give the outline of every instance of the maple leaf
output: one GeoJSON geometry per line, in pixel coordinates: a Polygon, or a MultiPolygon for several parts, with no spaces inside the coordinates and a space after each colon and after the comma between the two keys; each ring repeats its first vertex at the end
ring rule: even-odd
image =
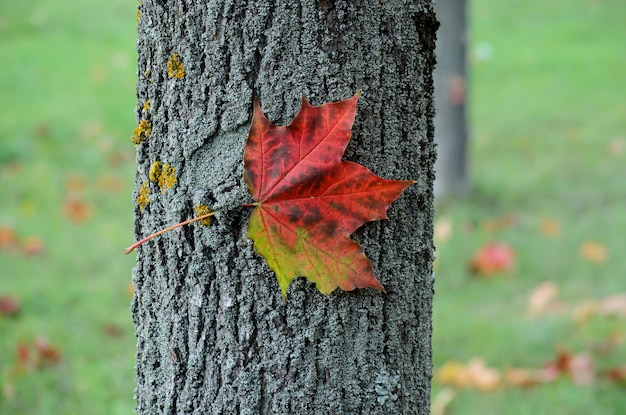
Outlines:
{"type": "Polygon", "coordinates": [[[348,236],[366,222],[387,218],[386,210],[413,181],[382,179],[363,166],[356,163],[341,160],[351,136],[351,130],[356,114],[358,93],[349,99],[314,107],[303,98],[301,109],[288,126],[275,126],[263,115],[259,102],[255,101],[253,118],[244,152],[244,181],[255,202],[248,228],[248,237],[253,240],[256,252],[265,258],[268,265],[276,274],[284,299],[290,282],[302,275],[314,283],[320,292],[328,295],[337,288],[348,291],[357,288],[371,287],[385,291],[374,275],[372,266],[359,245],[348,236]]]}
{"type": "Polygon", "coordinates": [[[481,276],[488,277],[500,272],[510,272],[515,264],[515,253],[512,247],[506,244],[498,242],[489,242],[481,247],[470,261],[469,266],[469,270],[474,274],[481,276]]]}

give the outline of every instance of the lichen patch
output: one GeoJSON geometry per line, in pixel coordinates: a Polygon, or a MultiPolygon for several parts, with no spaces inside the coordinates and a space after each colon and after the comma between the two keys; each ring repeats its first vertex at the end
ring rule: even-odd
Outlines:
{"type": "Polygon", "coordinates": [[[165,193],[166,189],[170,189],[176,184],[177,180],[175,174],[176,169],[168,164],[164,164],[159,161],[155,161],[152,165],[149,172],[149,177],[150,181],[157,184],[163,193],[165,193]]]}
{"type": "Polygon", "coordinates": [[[182,62],[178,53],[174,53],[168,60],[167,65],[168,76],[171,78],[176,78],[180,79],[184,78],[186,74],[185,71],[183,62],[182,62]]]}
{"type": "Polygon", "coordinates": [[[138,124],[137,128],[134,131],[131,140],[135,145],[141,144],[151,133],[151,122],[143,118],[138,124]]]}
{"type": "MultiPolygon", "coordinates": [[[[194,207],[195,212],[197,217],[213,213],[213,210],[211,209],[206,205],[198,205],[194,207]]],[[[210,226],[212,222],[212,217],[208,217],[200,220],[200,224],[203,226],[210,226]]]]}
{"type": "Polygon", "coordinates": [[[143,211],[150,201],[149,196],[149,190],[147,186],[147,182],[145,181],[144,181],[139,191],[139,195],[136,199],[135,202],[138,207],[143,211]]]}

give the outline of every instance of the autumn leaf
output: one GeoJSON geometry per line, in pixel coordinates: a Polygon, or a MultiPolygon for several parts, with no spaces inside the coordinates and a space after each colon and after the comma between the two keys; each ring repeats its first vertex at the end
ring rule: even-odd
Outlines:
{"type": "Polygon", "coordinates": [[[3,294],[5,295],[0,295],[0,317],[4,316],[11,317],[16,316],[19,312],[21,308],[20,302],[17,297],[10,295],[3,294]]]}
{"type": "Polygon", "coordinates": [[[501,383],[501,376],[499,370],[486,366],[485,362],[482,358],[474,357],[466,364],[455,361],[451,361],[444,364],[436,373],[436,380],[441,384],[453,386],[461,388],[473,388],[485,392],[491,392],[497,390],[501,383]]]}
{"type": "Polygon", "coordinates": [[[490,242],[481,247],[475,254],[470,261],[469,266],[470,271],[474,274],[486,277],[488,277],[501,272],[505,273],[511,271],[515,263],[515,253],[512,247],[506,244],[497,242],[490,242]]]}
{"type": "Polygon", "coordinates": [[[608,252],[605,246],[597,242],[593,241],[586,241],[580,245],[579,252],[581,257],[588,261],[595,263],[605,263],[608,258],[608,252]]]}
{"type": "Polygon", "coordinates": [[[556,300],[558,293],[558,287],[554,282],[547,281],[540,284],[534,288],[528,299],[527,314],[530,316],[535,316],[564,311],[565,306],[563,303],[556,300]]]}
{"type": "Polygon", "coordinates": [[[384,290],[374,275],[372,266],[359,245],[348,236],[366,222],[387,218],[386,209],[414,181],[402,180],[386,180],[378,177],[362,165],[340,160],[351,137],[359,93],[349,99],[314,107],[303,98],[301,108],[289,126],[275,126],[262,113],[260,105],[256,100],[249,137],[244,150],[244,181],[255,202],[248,229],[248,237],[254,241],[255,250],[266,259],[268,265],[276,274],[284,298],[290,282],[297,277],[303,276],[315,283],[320,293],[329,294],[338,287],[344,290],[369,287],[384,290]]]}
{"type": "Polygon", "coordinates": [[[561,231],[561,227],[558,221],[551,219],[545,219],[540,223],[539,230],[541,234],[547,237],[554,237],[560,235],[561,231]]]}
{"type": "Polygon", "coordinates": [[[442,244],[448,241],[452,237],[453,231],[453,224],[451,220],[446,217],[442,217],[435,221],[434,226],[434,231],[433,238],[436,243],[442,244]]]}
{"type": "Polygon", "coordinates": [[[17,236],[13,228],[4,225],[0,225],[0,251],[9,251],[14,250],[17,246],[18,241],[17,236]]]}

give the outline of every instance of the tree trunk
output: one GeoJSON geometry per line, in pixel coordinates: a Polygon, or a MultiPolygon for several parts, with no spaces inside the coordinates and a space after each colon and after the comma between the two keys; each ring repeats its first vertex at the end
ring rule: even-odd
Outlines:
{"type": "Polygon", "coordinates": [[[133,279],[136,288],[132,309],[137,339],[137,414],[338,414],[427,414],[429,410],[431,347],[433,172],[433,71],[436,22],[429,0],[372,2],[309,0],[294,1],[142,0],[138,25],[138,128],[133,139],[137,144],[135,231],[137,238],[194,216],[194,205],[208,205],[219,212],[210,228],[194,224],[170,232],[140,247],[133,279]],[[322,295],[303,278],[291,284],[284,304],[276,278],[245,236],[250,209],[240,205],[252,201],[242,181],[242,155],[251,119],[253,96],[258,96],[270,121],[286,125],[298,110],[302,94],[315,105],[350,97],[358,90],[362,90],[352,139],[345,158],[362,164],[384,178],[419,180],[390,207],[389,220],[366,224],[352,237],[362,244],[387,294],[371,289],[322,295]]]}
{"type": "Polygon", "coordinates": [[[467,156],[468,128],[466,109],[466,45],[467,41],[466,0],[446,0],[437,2],[436,7],[437,16],[441,24],[437,40],[437,67],[434,73],[436,102],[435,135],[438,156],[435,168],[436,172],[435,193],[437,198],[456,195],[466,195],[470,189],[467,156]]]}

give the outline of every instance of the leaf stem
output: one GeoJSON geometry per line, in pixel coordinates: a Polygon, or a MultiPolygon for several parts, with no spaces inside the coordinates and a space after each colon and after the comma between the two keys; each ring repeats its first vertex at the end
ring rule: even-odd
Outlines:
{"type": "Polygon", "coordinates": [[[150,235],[147,237],[135,243],[129,247],[124,250],[124,254],[128,254],[132,252],[136,248],[142,244],[166,232],[182,226],[214,216],[216,213],[215,211],[207,214],[196,217],[174,225],[170,226],[150,235]]]}

